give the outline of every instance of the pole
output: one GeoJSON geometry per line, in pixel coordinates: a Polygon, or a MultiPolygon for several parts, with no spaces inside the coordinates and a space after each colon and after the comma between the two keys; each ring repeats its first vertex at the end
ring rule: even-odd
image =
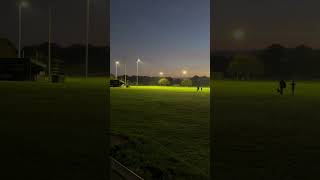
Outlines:
{"type": "Polygon", "coordinates": [[[125,72],[125,83],[127,86],[126,73],[126,64],[124,64],[125,72]]]}
{"type": "Polygon", "coordinates": [[[19,4],[19,35],[18,50],[18,58],[21,58],[21,12],[22,6],[20,2],[19,4]]]}
{"type": "Polygon", "coordinates": [[[49,24],[48,39],[48,71],[49,81],[51,78],[51,20],[52,22],[51,15],[51,8],[49,8],[49,24]]]}
{"type": "Polygon", "coordinates": [[[138,66],[139,62],[137,60],[137,72],[136,83],[138,87],[138,78],[139,74],[138,73],[138,66]]]}
{"type": "Polygon", "coordinates": [[[118,78],[118,72],[117,71],[118,67],[118,63],[116,63],[116,81],[118,78]]]}
{"type": "Polygon", "coordinates": [[[89,23],[90,17],[89,19],[90,11],[90,0],[87,0],[87,14],[86,19],[87,17],[86,23],[87,21],[86,28],[86,48],[85,63],[85,76],[87,79],[88,75],[88,59],[89,43],[89,25],[90,21],[89,23]]]}
{"type": "Polygon", "coordinates": [[[125,69],[125,83],[127,86],[127,75],[126,68],[126,64],[124,65],[125,69]]]}

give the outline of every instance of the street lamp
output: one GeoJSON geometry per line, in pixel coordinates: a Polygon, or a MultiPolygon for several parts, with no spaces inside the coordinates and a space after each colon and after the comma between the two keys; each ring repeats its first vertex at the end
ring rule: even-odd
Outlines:
{"type": "Polygon", "coordinates": [[[120,64],[119,61],[117,61],[115,62],[116,66],[116,79],[118,79],[118,65],[120,64]]]}
{"type": "Polygon", "coordinates": [[[137,64],[137,72],[136,83],[138,86],[138,82],[139,70],[139,63],[142,61],[138,58],[136,62],[137,64]]]}
{"type": "Polygon", "coordinates": [[[20,1],[22,2],[19,2],[19,35],[18,50],[18,58],[21,58],[21,29],[22,29],[21,25],[22,17],[21,19],[22,13],[22,8],[26,8],[30,5],[26,2],[24,1],[20,1]]]}

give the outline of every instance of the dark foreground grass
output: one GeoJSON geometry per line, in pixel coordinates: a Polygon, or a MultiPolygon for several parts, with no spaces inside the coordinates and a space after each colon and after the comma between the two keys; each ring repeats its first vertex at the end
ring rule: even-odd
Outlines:
{"type": "Polygon", "coordinates": [[[320,82],[297,82],[296,96],[291,96],[290,91],[290,86],[288,86],[284,96],[280,97],[276,92],[278,82],[249,82],[219,81],[213,82],[214,98],[214,120],[212,132],[213,134],[213,150],[214,154],[212,163],[214,167],[213,178],[218,180],[223,179],[244,179],[248,180],[265,179],[279,179],[283,180],[304,179],[319,179],[320,145],[319,139],[320,135],[320,82]]]}
{"type": "Polygon", "coordinates": [[[0,150],[2,167],[1,175],[2,179],[52,179],[56,180],[85,179],[102,179],[104,175],[106,158],[105,155],[105,145],[106,99],[106,86],[105,79],[101,78],[90,79],[86,80],[82,79],[69,79],[64,83],[55,84],[44,82],[0,82],[0,107],[1,111],[0,120],[1,146],[0,150]]]}
{"type": "Polygon", "coordinates": [[[132,87],[128,88],[111,88],[111,128],[114,133],[128,138],[128,143],[124,143],[113,147],[113,156],[133,170],[141,176],[146,179],[207,179],[209,170],[209,116],[210,112],[209,105],[210,98],[209,89],[197,93],[195,88],[169,87],[132,87]]]}

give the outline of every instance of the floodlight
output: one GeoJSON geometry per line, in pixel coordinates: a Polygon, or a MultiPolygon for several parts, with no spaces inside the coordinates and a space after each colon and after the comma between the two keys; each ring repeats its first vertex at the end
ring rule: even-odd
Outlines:
{"type": "Polygon", "coordinates": [[[21,1],[19,5],[24,8],[27,8],[29,5],[29,3],[25,1],[21,1]]]}

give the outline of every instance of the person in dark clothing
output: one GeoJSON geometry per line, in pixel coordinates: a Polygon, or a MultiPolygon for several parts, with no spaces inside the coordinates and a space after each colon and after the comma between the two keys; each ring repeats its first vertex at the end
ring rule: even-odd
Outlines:
{"type": "Polygon", "coordinates": [[[197,93],[199,90],[199,86],[197,86],[197,93]]]}
{"type": "Polygon", "coordinates": [[[295,92],[295,88],[296,84],[294,80],[292,80],[291,84],[292,96],[294,96],[295,92]]]}
{"type": "Polygon", "coordinates": [[[283,91],[285,87],[286,89],[286,84],[284,80],[280,80],[279,85],[280,86],[278,90],[278,92],[281,94],[279,95],[283,95],[283,91]]]}
{"type": "Polygon", "coordinates": [[[201,90],[202,92],[202,88],[201,86],[201,90]]]}

